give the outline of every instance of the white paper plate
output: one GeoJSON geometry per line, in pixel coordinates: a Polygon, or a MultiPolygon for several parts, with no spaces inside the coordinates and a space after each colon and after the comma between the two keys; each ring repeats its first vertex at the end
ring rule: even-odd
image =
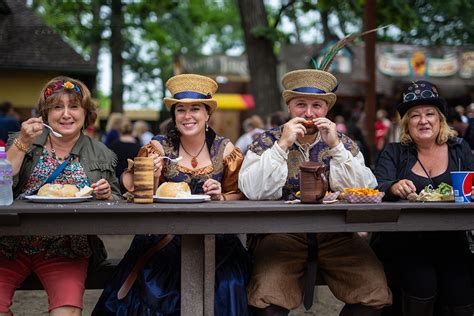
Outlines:
{"type": "Polygon", "coordinates": [[[94,197],[90,195],[89,196],[77,197],[51,197],[32,195],[31,195],[23,197],[27,200],[38,203],[74,203],[87,201],[92,199],[94,197]]]}
{"type": "Polygon", "coordinates": [[[195,203],[199,202],[210,201],[210,196],[208,195],[192,195],[188,197],[174,197],[176,198],[170,197],[161,197],[154,195],[154,198],[153,196],[155,202],[174,203],[195,203]]]}

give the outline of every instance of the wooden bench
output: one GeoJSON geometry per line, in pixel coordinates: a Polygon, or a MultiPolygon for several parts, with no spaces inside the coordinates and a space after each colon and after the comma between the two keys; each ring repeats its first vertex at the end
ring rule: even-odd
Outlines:
{"type": "MultiPolygon", "coordinates": [[[[92,271],[88,271],[88,275],[86,280],[85,289],[103,289],[112,277],[116,270],[120,259],[109,259],[104,261],[101,265],[92,271]]],[[[43,287],[41,283],[36,274],[31,274],[22,284],[19,290],[43,290],[43,287]]],[[[323,279],[319,273],[316,280],[316,286],[326,285],[323,279]]]]}

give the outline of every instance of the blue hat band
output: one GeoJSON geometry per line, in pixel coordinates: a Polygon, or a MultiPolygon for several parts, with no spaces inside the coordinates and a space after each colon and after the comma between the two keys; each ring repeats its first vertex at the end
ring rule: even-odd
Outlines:
{"type": "Polygon", "coordinates": [[[173,97],[176,99],[211,99],[211,95],[207,95],[196,92],[190,91],[184,91],[182,92],[176,93],[173,97]]]}
{"type": "MultiPolygon", "coordinates": [[[[291,90],[295,92],[307,93],[324,94],[328,93],[327,92],[323,90],[313,87],[302,87],[298,88],[291,90]]],[[[334,92],[337,90],[338,86],[337,84],[337,86],[330,92],[334,92]]]]}

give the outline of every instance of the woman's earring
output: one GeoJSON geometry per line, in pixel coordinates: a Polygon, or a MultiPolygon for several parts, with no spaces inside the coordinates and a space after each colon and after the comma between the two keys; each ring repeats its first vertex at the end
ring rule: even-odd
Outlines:
{"type": "Polygon", "coordinates": [[[208,123],[206,120],[205,127],[205,131],[208,132],[209,126],[208,127],[208,123]]]}

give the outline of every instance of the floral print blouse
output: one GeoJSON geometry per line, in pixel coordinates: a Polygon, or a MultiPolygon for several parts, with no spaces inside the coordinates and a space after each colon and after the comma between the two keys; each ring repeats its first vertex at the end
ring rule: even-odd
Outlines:
{"type": "MultiPolygon", "coordinates": [[[[35,236],[27,235],[29,236],[0,236],[0,253],[9,259],[14,259],[19,250],[28,255],[33,255],[39,253],[44,252],[44,258],[47,259],[58,257],[66,257],[70,258],[87,257],[91,255],[91,251],[88,241],[87,236],[77,235],[35,236]]],[[[49,155],[48,151],[44,149],[41,157],[23,188],[19,198],[29,195],[35,194],[53,172],[62,162],[49,155]]],[[[53,182],[56,184],[71,184],[76,185],[79,189],[91,185],[80,163],[77,159],[71,159],[63,171],[53,182]]]]}

